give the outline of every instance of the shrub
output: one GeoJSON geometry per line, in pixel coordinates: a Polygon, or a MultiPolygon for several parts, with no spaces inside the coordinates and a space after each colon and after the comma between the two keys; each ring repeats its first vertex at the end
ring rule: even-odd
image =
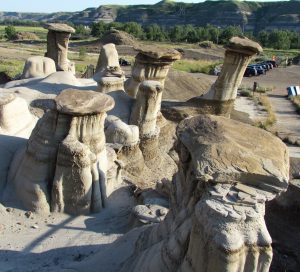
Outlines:
{"type": "Polygon", "coordinates": [[[80,47],[79,50],[79,59],[83,61],[83,59],[84,61],[87,55],[87,51],[85,47],[80,47]]]}
{"type": "Polygon", "coordinates": [[[8,40],[15,40],[17,37],[17,32],[14,26],[9,26],[5,27],[5,38],[8,40]]]}

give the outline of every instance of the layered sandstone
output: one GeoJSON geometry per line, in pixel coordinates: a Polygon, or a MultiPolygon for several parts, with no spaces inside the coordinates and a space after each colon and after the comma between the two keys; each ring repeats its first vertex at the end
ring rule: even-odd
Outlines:
{"type": "Polygon", "coordinates": [[[130,79],[126,82],[125,89],[128,94],[133,97],[136,97],[139,87],[140,83],[147,80],[159,81],[164,88],[164,83],[167,76],[169,70],[173,62],[181,58],[181,56],[179,52],[173,49],[168,49],[162,48],[155,46],[144,46],[136,48],[139,52],[135,58],[134,64],[132,68],[132,75],[130,79]]]}
{"type": "Polygon", "coordinates": [[[97,271],[96,267],[112,267],[112,271],[209,271],[213,272],[224,271],[269,271],[272,258],[271,238],[264,222],[265,202],[273,199],[286,189],[288,185],[289,169],[289,160],[286,146],[278,139],[269,133],[260,129],[222,117],[207,115],[200,115],[181,122],[177,128],[179,161],[179,169],[169,189],[170,201],[170,210],[163,222],[154,224],[147,227],[132,230],[105,251],[100,252],[86,262],[66,271],[85,271],[88,267],[91,271],[97,271]],[[113,253],[115,257],[113,266],[103,257],[113,253]]]}
{"type": "Polygon", "coordinates": [[[69,71],[75,74],[75,64],[68,60],[68,45],[71,33],[75,33],[75,29],[65,24],[53,23],[45,24],[45,28],[48,29],[47,42],[47,51],[45,56],[54,60],[56,67],[57,71],[64,71],[68,72],[69,71]]]}
{"type": "Polygon", "coordinates": [[[46,212],[53,211],[74,214],[86,214],[99,211],[104,207],[107,196],[106,190],[107,184],[106,174],[107,170],[107,161],[104,128],[105,112],[114,106],[114,102],[111,97],[91,91],[81,91],[70,89],[64,91],[56,97],[56,108],[45,113],[33,131],[26,148],[18,162],[14,162],[15,168],[10,171],[10,179],[14,184],[18,196],[25,208],[38,212],[46,212]]]}

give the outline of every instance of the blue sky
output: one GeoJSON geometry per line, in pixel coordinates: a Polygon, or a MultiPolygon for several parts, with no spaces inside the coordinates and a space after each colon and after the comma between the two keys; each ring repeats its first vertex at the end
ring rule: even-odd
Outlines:
{"type": "MultiPolygon", "coordinates": [[[[69,11],[80,11],[86,8],[91,7],[97,7],[104,4],[123,4],[121,5],[130,4],[153,4],[158,2],[160,0],[132,0],[134,1],[126,0],[49,0],[0,0],[0,11],[5,11],[28,12],[44,12],[69,11]]],[[[193,3],[202,2],[204,1],[190,0],[181,0],[180,2],[186,2],[193,3]]],[[[262,2],[271,2],[275,0],[265,0],[262,2]]]]}

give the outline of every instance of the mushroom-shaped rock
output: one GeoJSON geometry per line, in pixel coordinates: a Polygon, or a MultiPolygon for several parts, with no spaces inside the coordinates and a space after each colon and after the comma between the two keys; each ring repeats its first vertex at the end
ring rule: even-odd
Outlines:
{"type": "Polygon", "coordinates": [[[261,46],[257,43],[249,39],[245,38],[234,37],[231,38],[228,46],[226,47],[224,63],[221,72],[216,81],[211,88],[208,93],[201,97],[203,99],[221,101],[234,101],[236,97],[238,87],[240,84],[244,75],[246,68],[250,61],[253,56],[258,54],[262,52],[261,46]]]}
{"type": "Polygon", "coordinates": [[[126,92],[132,97],[136,97],[140,83],[145,80],[152,80],[159,81],[163,86],[169,70],[173,62],[181,58],[181,54],[177,51],[173,49],[167,49],[155,46],[144,46],[135,49],[139,52],[135,58],[135,62],[132,69],[132,77],[126,82],[125,87],[126,92]]]}
{"type": "Polygon", "coordinates": [[[136,100],[131,113],[130,124],[137,125],[139,128],[141,141],[140,146],[146,161],[152,159],[157,155],[158,149],[158,142],[159,134],[160,130],[157,124],[158,114],[160,110],[161,105],[162,93],[163,88],[161,83],[157,81],[152,81],[148,80],[143,82],[139,86],[139,90],[137,94],[136,100]]]}
{"type": "Polygon", "coordinates": [[[78,116],[89,115],[93,115],[97,114],[104,113],[110,110],[114,107],[114,100],[109,96],[99,93],[92,91],[81,91],[74,89],[67,89],[60,93],[55,99],[57,107],[58,112],[69,115],[78,116]]]}
{"type": "Polygon", "coordinates": [[[75,33],[75,29],[72,27],[66,24],[58,23],[47,23],[45,26],[45,28],[51,31],[58,32],[68,33],[72,34],[70,33],[75,33]]]}
{"type": "Polygon", "coordinates": [[[57,71],[69,71],[75,74],[75,67],[74,63],[69,61],[67,57],[68,57],[68,46],[70,35],[76,31],[73,28],[65,24],[50,23],[45,25],[45,28],[49,30],[47,37],[47,51],[45,56],[50,58],[54,60],[56,67],[57,71]]]}
{"type": "Polygon", "coordinates": [[[15,168],[11,170],[11,176],[20,199],[27,209],[39,212],[46,212],[53,211],[74,214],[86,214],[99,211],[105,206],[107,197],[106,190],[107,183],[106,174],[108,165],[106,153],[104,128],[105,112],[115,106],[112,98],[104,94],[91,91],[83,91],[68,89],[56,97],[56,109],[50,110],[41,118],[33,132],[23,156],[15,168]]]}
{"type": "Polygon", "coordinates": [[[25,63],[22,76],[23,79],[39,77],[45,77],[51,74],[56,72],[56,68],[54,60],[50,58],[39,56],[34,56],[29,58],[28,58],[25,63]]]}

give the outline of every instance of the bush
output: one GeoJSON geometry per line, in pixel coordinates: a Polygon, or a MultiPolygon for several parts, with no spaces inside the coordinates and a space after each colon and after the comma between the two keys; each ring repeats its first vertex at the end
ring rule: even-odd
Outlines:
{"type": "Polygon", "coordinates": [[[87,51],[85,47],[80,47],[79,50],[79,59],[83,61],[83,59],[84,61],[87,55],[87,51]]]}
{"type": "Polygon", "coordinates": [[[199,45],[201,48],[213,48],[214,47],[214,43],[211,41],[202,41],[204,42],[200,42],[199,45]]]}
{"type": "Polygon", "coordinates": [[[15,40],[17,37],[17,32],[14,26],[9,26],[5,27],[5,38],[8,40],[15,40]]]}

